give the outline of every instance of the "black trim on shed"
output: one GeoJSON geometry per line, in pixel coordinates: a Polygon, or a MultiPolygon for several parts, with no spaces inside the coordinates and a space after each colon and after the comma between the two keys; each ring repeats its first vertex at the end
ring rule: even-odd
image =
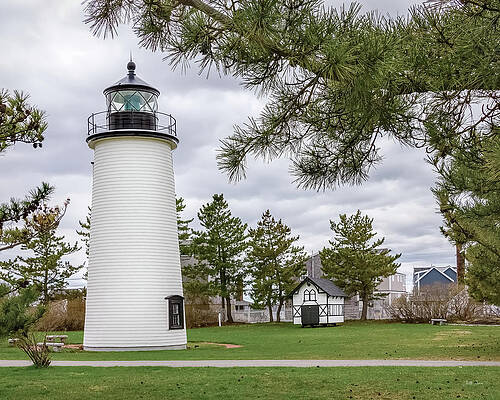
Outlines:
{"type": "Polygon", "coordinates": [[[288,296],[289,299],[297,292],[304,283],[309,282],[325,292],[327,294],[333,297],[347,297],[347,295],[338,287],[331,281],[327,279],[319,278],[313,278],[307,277],[299,283],[292,291],[288,296]]]}

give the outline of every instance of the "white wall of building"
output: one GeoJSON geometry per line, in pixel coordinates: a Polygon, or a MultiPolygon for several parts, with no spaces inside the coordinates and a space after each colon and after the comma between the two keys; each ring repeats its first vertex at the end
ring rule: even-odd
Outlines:
{"type": "Polygon", "coordinates": [[[87,298],[84,343],[86,349],[177,348],[186,346],[186,329],[169,330],[167,296],[183,294],[176,218],[174,178],[171,152],[173,143],[155,138],[117,137],[97,140],[90,144],[95,150],[94,159],[90,251],[88,270],[87,298]]]}
{"type": "MultiPolygon", "coordinates": [[[[293,310],[294,307],[305,305],[313,305],[317,304],[321,306],[327,306],[344,305],[344,297],[336,297],[330,296],[311,283],[310,287],[305,282],[293,296],[292,309],[293,320],[294,324],[302,324],[301,316],[296,314],[293,310]],[[314,290],[316,293],[316,301],[304,301],[304,292],[307,290],[314,290]]],[[[320,311],[319,324],[338,323],[344,322],[344,316],[334,316],[330,315],[322,316],[320,311]]],[[[326,314],[329,314],[328,309],[326,314]]]]}

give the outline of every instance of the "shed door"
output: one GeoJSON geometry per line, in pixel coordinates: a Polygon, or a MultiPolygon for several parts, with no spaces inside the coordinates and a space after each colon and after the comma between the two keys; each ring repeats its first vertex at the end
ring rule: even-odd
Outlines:
{"type": "Polygon", "coordinates": [[[312,325],[319,324],[319,305],[302,305],[301,310],[301,321],[303,325],[312,325]]]}

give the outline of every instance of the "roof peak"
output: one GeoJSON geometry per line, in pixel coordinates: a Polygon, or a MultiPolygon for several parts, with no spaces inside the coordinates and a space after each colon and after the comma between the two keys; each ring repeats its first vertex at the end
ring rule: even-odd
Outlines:
{"type": "Polygon", "coordinates": [[[127,70],[128,72],[126,76],[104,90],[105,94],[111,91],[118,90],[124,90],[128,89],[135,90],[144,90],[155,93],[157,95],[161,94],[158,90],[140,78],[135,74],[136,67],[136,63],[132,59],[132,54],[130,60],[127,64],[127,70]],[[119,88],[123,86],[123,89],[119,88]]]}

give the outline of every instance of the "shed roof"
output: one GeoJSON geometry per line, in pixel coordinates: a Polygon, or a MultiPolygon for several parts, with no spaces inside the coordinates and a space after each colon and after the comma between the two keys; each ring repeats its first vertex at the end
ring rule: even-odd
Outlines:
{"type": "Polygon", "coordinates": [[[336,297],[347,297],[347,295],[337,286],[330,280],[322,278],[315,278],[307,277],[290,293],[289,297],[293,295],[305,282],[309,281],[328,294],[328,295],[336,297]]]}

